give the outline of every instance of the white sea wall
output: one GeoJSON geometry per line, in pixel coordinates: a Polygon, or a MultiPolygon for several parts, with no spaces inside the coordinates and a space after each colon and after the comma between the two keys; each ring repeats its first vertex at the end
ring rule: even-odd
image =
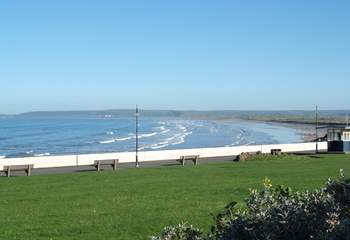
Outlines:
{"type": "MultiPolygon", "coordinates": [[[[152,161],[173,160],[179,159],[180,156],[185,155],[200,155],[200,157],[214,157],[235,156],[243,152],[255,152],[260,151],[264,153],[269,153],[273,149],[280,149],[284,152],[295,152],[312,151],[316,149],[316,142],[311,142],[309,143],[277,144],[267,145],[236,146],[232,147],[203,148],[191,149],[164,150],[154,151],[143,151],[139,152],[139,161],[142,162],[152,161]]],[[[118,159],[120,163],[135,162],[135,152],[117,152],[115,153],[87,154],[74,155],[54,156],[28,157],[22,158],[8,158],[0,159],[0,170],[3,170],[3,166],[10,165],[16,165],[33,164],[35,168],[71,167],[76,166],[92,165],[95,160],[118,159]]],[[[319,150],[323,151],[327,150],[327,142],[319,142],[318,144],[319,150]]]]}

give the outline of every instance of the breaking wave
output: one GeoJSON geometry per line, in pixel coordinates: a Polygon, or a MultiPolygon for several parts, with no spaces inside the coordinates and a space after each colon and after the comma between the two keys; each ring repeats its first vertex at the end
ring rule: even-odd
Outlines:
{"type": "Polygon", "coordinates": [[[151,132],[153,133],[142,134],[138,136],[139,139],[143,138],[150,137],[154,136],[158,134],[158,132],[151,132]]]}
{"type": "Polygon", "coordinates": [[[39,157],[46,156],[50,156],[50,153],[46,152],[48,153],[35,154],[32,156],[39,157]]]}
{"type": "Polygon", "coordinates": [[[153,145],[149,148],[154,149],[159,149],[164,148],[170,145],[168,144],[155,144],[153,145]]]}
{"type": "Polygon", "coordinates": [[[100,141],[99,143],[101,144],[105,144],[114,143],[115,141],[115,139],[111,139],[111,140],[100,141]]]}
{"type": "Polygon", "coordinates": [[[133,138],[134,137],[125,137],[123,138],[116,138],[108,140],[100,141],[99,143],[103,144],[107,144],[116,142],[129,140],[133,138]]]}
{"type": "Polygon", "coordinates": [[[132,139],[134,137],[126,137],[124,138],[116,138],[113,140],[118,141],[124,141],[132,139]]]}
{"type": "Polygon", "coordinates": [[[170,129],[166,129],[162,131],[161,130],[160,134],[164,134],[170,132],[170,129]]]}

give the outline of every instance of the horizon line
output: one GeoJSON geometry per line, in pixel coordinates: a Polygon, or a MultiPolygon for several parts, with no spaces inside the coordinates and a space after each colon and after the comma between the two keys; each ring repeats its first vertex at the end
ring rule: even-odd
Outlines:
{"type": "MultiPolygon", "coordinates": [[[[314,108],[313,110],[307,109],[268,109],[261,110],[253,109],[218,109],[220,110],[206,109],[199,110],[193,109],[157,109],[143,108],[139,108],[139,110],[144,111],[165,111],[186,112],[221,112],[238,111],[265,112],[294,112],[298,111],[309,112],[314,112],[315,110],[314,108]]],[[[106,111],[133,111],[136,109],[132,108],[116,108],[114,109],[88,109],[84,110],[80,109],[81,110],[39,110],[27,111],[16,113],[0,113],[0,115],[8,115],[6,116],[20,115],[32,113],[42,113],[63,112],[90,112],[97,111],[101,112],[106,111]]],[[[318,109],[318,111],[350,111],[350,109],[318,109]]]]}

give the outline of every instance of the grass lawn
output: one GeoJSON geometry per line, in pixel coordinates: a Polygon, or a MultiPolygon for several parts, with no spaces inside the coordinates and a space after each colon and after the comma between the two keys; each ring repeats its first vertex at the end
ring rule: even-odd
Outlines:
{"type": "Polygon", "coordinates": [[[209,230],[212,223],[211,214],[217,214],[229,201],[241,201],[247,196],[249,188],[260,188],[265,177],[270,178],[275,185],[284,184],[300,190],[311,189],[322,186],[328,177],[338,177],[340,167],[350,174],[350,155],[320,155],[316,157],[304,157],[300,158],[286,157],[270,160],[261,159],[257,161],[217,163],[194,166],[167,166],[139,169],[123,169],[116,173],[109,171],[98,173],[94,172],[41,176],[4,178],[0,178],[0,239],[21,239],[25,240],[54,239],[148,239],[151,235],[156,234],[165,226],[187,221],[198,227],[209,230]]]}

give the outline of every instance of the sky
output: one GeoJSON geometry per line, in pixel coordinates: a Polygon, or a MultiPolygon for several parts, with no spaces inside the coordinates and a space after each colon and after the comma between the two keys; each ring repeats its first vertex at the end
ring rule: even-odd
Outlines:
{"type": "Polygon", "coordinates": [[[0,113],[17,113],[31,111],[109,109],[132,108],[137,104],[144,109],[215,110],[272,110],[313,109],[316,104],[322,109],[350,109],[349,93],[350,89],[350,1],[295,0],[291,1],[269,0],[216,1],[196,0],[144,0],[140,1],[128,0],[123,1],[89,0],[30,1],[2,0],[0,4],[0,113]]]}

